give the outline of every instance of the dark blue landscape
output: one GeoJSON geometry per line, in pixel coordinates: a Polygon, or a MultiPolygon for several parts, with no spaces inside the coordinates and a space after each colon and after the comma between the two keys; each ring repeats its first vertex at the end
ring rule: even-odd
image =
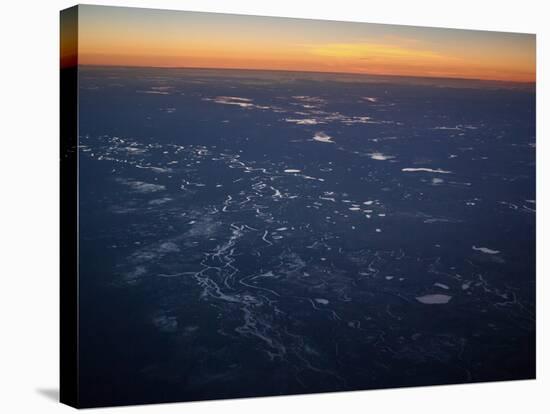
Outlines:
{"type": "Polygon", "coordinates": [[[196,400],[524,379],[535,377],[535,93],[532,85],[462,80],[239,70],[79,67],[79,381],[83,406],[196,400]]]}

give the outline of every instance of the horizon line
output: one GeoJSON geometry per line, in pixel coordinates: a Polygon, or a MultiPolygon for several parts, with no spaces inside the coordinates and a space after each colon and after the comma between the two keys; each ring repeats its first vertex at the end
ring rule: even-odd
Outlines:
{"type": "Polygon", "coordinates": [[[91,67],[135,68],[150,69],[186,69],[209,70],[250,71],[273,72],[308,73],[345,75],[362,76],[372,76],[398,78],[429,79],[435,79],[459,81],[467,81],[492,82],[506,84],[515,84],[527,86],[531,86],[536,85],[536,71],[535,74],[535,80],[528,81],[493,79],[459,77],[419,75],[405,75],[359,72],[347,72],[311,70],[273,69],[255,68],[242,68],[236,67],[232,68],[224,67],[172,66],[131,65],[95,64],[85,64],[77,63],[76,67],[84,66],[91,67]]]}

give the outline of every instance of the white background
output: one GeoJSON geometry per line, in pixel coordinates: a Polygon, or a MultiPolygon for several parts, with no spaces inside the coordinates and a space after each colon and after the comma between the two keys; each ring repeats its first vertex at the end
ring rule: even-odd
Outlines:
{"type": "MultiPolygon", "coordinates": [[[[72,409],[56,402],[58,386],[58,196],[58,11],[75,3],[61,0],[24,1],[7,0],[1,6],[0,67],[0,210],[0,413],[37,413],[68,412],[72,409]]],[[[548,358],[543,359],[543,321],[549,307],[543,308],[543,279],[549,269],[548,248],[548,187],[545,192],[541,184],[550,185],[549,166],[541,160],[548,152],[543,127],[549,125],[542,115],[548,113],[549,80],[549,13],[544,9],[546,1],[419,0],[351,1],[279,0],[107,1],[103,4],[295,17],[537,33],[538,78],[537,89],[538,120],[537,131],[537,237],[538,276],[537,280],[538,380],[528,381],[300,396],[103,409],[104,413],[116,412],[165,413],[183,412],[190,413],[222,412],[232,414],[314,411],[318,413],[349,412],[465,413],[498,412],[502,413],[545,412],[543,405],[549,403],[548,358]]]]}

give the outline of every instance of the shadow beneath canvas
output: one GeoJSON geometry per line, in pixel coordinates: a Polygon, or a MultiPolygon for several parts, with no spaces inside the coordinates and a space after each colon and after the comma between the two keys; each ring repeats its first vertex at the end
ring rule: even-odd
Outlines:
{"type": "Polygon", "coordinates": [[[36,392],[46,398],[52,401],[57,402],[59,401],[59,391],[58,389],[50,388],[39,388],[41,389],[36,389],[36,392]]]}

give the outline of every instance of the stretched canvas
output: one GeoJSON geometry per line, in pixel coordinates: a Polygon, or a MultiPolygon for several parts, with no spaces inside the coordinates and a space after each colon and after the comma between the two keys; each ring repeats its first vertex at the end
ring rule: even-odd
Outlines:
{"type": "Polygon", "coordinates": [[[89,407],[529,379],[535,378],[535,34],[526,34],[99,6],[76,6],[61,12],[61,401],[77,407],[89,407]]]}

